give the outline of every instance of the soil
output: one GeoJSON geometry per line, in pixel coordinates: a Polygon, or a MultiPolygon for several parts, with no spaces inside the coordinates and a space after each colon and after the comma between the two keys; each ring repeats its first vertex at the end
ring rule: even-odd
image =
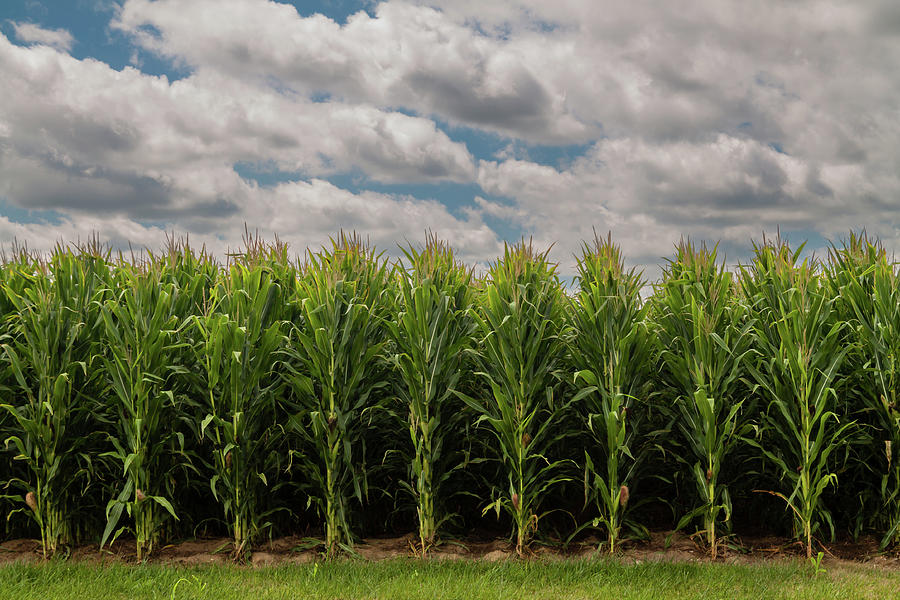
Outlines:
{"type": "MultiPolygon", "coordinates": [[[[623,542],[617,556],[622,562],[635,564],[652,561],[685,562],[712,562],[700,541],[681,532],[653,532],[648,540],[623,542]]],[[[754,538],[733,538],[720,548],[717,563],[750,564],[784,560],[805,560],[805,554],[799,543],[783,538],[765,536],[754,538]]],[[[234,562],[231,543],[225,537],[180,541],[154,550],[147,562],[160,564],[183,565],[224,564],[234,562]]],[[[246,562],[253,567],[309,563],[322,559],[321,548],[308,538],[285,537],[258,544],[246,562]]],[[[853,564],[900,570],[900,552],[879,552],[877,539],[865,537],[854,541],[849,539],[824,546],[825,558],[823,563],[832,565],[853,564]]],[[[514,547],[507,539],[484,540],[474,539],[449,541],[430,549],[428,555],[431,560],[472,560],[499,561],[517,559],[514,547]]],[[[416,556],[413,535],[369,539],[355,546],[354,551],[363,559],[372,561],[416,556]]],[[[597,550],[600,539],[589,538],[565,547],[535,542],[527,553],[527,559],[552,560],[606,556],[597,550]]],[[[99,551],[96,546],[83,546],[70,550],[69,560],[100,564],[137,562],[133,545],[127,540],[118,540],[112,547],[99,551]]],[[[16,539],[0,543],[0,564],[39,562],[42,558],[39,540],[16,539]]]]}

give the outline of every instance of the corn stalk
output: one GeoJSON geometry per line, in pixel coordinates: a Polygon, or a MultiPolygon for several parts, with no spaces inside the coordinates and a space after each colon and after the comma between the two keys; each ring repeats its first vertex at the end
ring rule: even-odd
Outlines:
{"type": "Polygon", "coordinates": [[[200,432],[212,445],[210,489],[232,531],[235,556],[242,556],[260,531],[269,525],[263,520],[272,512],[265,509],[270,486],[269,480],[288,459],[279,443],[283,433],[275,421],[275,402],[279,381],[274,372],[277,354],[283,345],[282,323],[278,318],[282,300],[280,287],[273,281],[269,268],[236,261],[230,267],[224,279],[213,291],[205,314],[192,318],[200,342],[195,347],[196,359],[201,366],[205,381],[206,414],[201,423],[200,432]]]}
{"type": "Polygon", "coordinates": [[[173,427],[173,421],[184,414],[172,390],[172,378],[180,370],[171,364],[172,354],[181,347],[174,341],[183,317],[175,312],[179,291],[172,283],[161,283],[161,264],[153,260],[146,268],[120,263],[117,268],[113,293],[102,309],[105,339],[116,351],[103,357],[115,415],[115,433],[109,437],[114,450],[105,454],[121,465],[124,481],[118,496],[107,504],[107,524],[101,540],[101,548],[110,539],[114,540],[125,528],[116,529],[124,510],[133,519],[137,558],[140,562],[151,552],[159,537],[160,529],[168,516],[178,519],[170,499],[173,492],[170,471],[187,462],[184,435],[173,427]]]}
{"type": "Polygon", "coordinates": [[[6,446],[16,448],[14,460],[24,461],[28,469],[27,477],[9,482],[24,493],[18,497],[40,529],[43,555],[48,557],[75,541],[78,525],[75,517],[79,509],[79,498],[88,492],[94,476],[95,467],[92,458],[93,444],[97,429],[92,415],[101,412],[95,400],[86,394],[92,387],[96,372],[93,367],[93,359],[101,354],[97,333],[99,302],[106,287],[103,279],[108,272],[106,256],[97,249],[85,247],[79,257],[71,250],[57,248],[47,265],[37,262],[29,266],[22,264],[11,281],[3,281],[3,292],[15,310],[13,332],[3,340],[2,349],[14,377],[12,402],[0,405],[12,418],[11,434],[5,440],[6,446]]]}
{"type": "Polygon", "coordinates": [[[752,442],[778,470],[786,487],[783,491],[770,491],[784,500],[793,514],[796,533],[804,545],[808,557],[812,556],[813,536],[824,521],[834,536],[834,527],[830,513],[820,500],[828,486],[837,484],[837,475],[830,469],[829,458],[843,443],[852,422],[841,424],[834,410],[836,395],[833,385],[848,348],[841,345],[843,324],[834,318],[834,302],[817,275],[818,263],[808,260],[798,262],[802,246],[795,252],[779,240],[756,246],[753,262],[742,269],[742,284],[755,324],[758,359],[747,367],[753,378],[769,398],[769,404],[761,425],[761,441],[752,442]]]}
{"type": "MultiPolygon", "coordinates": [[[[27,471],[21,461],[13,461],[15,447],[0,443],[0,463],[4,468],[0,470],[0,514],[7,516],[3,523],[5,537],[11,535],[17,524],[14,517],[25,512],[22,508],[23,499],[21,495],[8,493],[15,482],[25,481],[27,471]]],[[[0,281],[13,290],[14,295],[21,295],[29,280],[21,274],[22,269],[26,272],[32,271],[34,259],[25,248],[14,245],[9,254],[0,250],[0,281]]],[[[17,321],[15,307],[9,299],[9,293],[0,288],[0,343],[9,340],[17,321]]],[[[0,442],[16,434],[16,423],[9,411],[0,407],[0,442]]],[[[14,378],[6,360],[0,361],[0,388],[10,399],[14,378]]]]}
{"type": "Polygon", "coordinates": [[[383,362],[385,297],[389,273],[386,264],[357,237],[341,235],[330,248],[309,256],[300,284],[302,326],[294,326],[286,352],[285,370],[300,408],[292,422],[299,449],[297,455],[302,470],[312,489],[310,499],[325,516],[325,550],[329,558],[352,546],[354,537],[350,521],[352,496],[362,504],[367,491],[367,481],[362,444],[362,416],[369,406],[372,393],[385,385],[383,362]]]}
{"type": "Polygon", "coordinates": [[[897,453],[900,448],[900,282],[893,263],[882,246],[863,235],[851,234],[842,247],[832,247],[827,274],[830,290],[844,319],[849,323],[853,338],[860,350],[854,370],[861,378],[855,390],[862,400],[862,411],[873,427],[875,434],[868,436],[872,459],[871,465],[880,476],[879,489],[881,506],[877,516],[883,527],[882,548],[900,542],[900,458],[897,453]]]}
{"type": "Polygon", "coordinates": [[[411,270],[399,279],[400,307],[395,320],[387,323],[396,350],[393,358],[401,383],[396,389],[407,410],[406,420],[414,450],[411,465],[413,482],[409,487],[417,502],[420,553],[424,556],[434,543],[443,516],[436,512],[436,499],[442,496],[442,486],[455,468],[447,465],[444,438],[451,432],[454,391],[459,380],[463,351],[470,346],[472,325],[468,310],[472,300],[471,271],[455,261],[451,248],[430,236],[424,250],[403,249],[411,270]]]}
{"type": "Polygon", "coordinates": [[[576,383],[581,380],[589,392],[579,406],[594,446],[585,450],[585,498],[595,502],[601,514],[593,526],[603,524],[607,535],[607,551],[612,555],[617,548],[634,478],[640,463],[634,405],[647,397],[653,346],[645,321],[646,311],[640,296],[643,281],[639,273],[625,269],[619,248],[612,243],[611,237],[604,240],[595,237],[593,245],[584,244],[578,262],[578,291],[569,310],[571,321],[570,352],[576,383]]]}
{"type": "Polygon", "coordinates": [[[732,277],[717,260],[717,248],[695,247],[688,241],[683,241],[677,246],[675,259],[670,261],[654,297],[654,314],[660,346],[663,378],[674,392],[679,415],[678,424],[690,454],[686,460],[697,488],[698,505],[682,517],[677,527],[682,528],[698,517],[702,519],[704,536],[712,558],[716,558],[719,539],[717,524],[730,527],[731,501],[728,487],[720,478],[723,465],[742,433],[741,412],[743,401],[736,399],[741,387],[745,361],[752,343],[752,324],[747,317],[744,305],[735,299],[732,277]]]}
{"type": "Polygon", "coordinates": [[[478,416],[476,424],[486,424],[496,439],[499,458],[507,478],[505,489],[494,487],[492,502],[483,510],[506,511],[512,516],[517,553],[522,556],[538,526],[540,505],[552,487],[570,479],[565,473],[565,461],[553,459],[547,455],[561,434],[553,428],[561,414],[574,400],[564,404],[555,401],[554,392],[561,379],[565,349],[563,338],[565,296],[554,266],[547,260],[547,253],[538,253],[525,241],[514,246],[506,245],[503,257],[491,265],[489,278],[478,306],[472,313],[476,323],[478,340],[477,353],[481,369],[479,373],[490,385],[491,397],[483,400],[457,393],[478,416]]]}

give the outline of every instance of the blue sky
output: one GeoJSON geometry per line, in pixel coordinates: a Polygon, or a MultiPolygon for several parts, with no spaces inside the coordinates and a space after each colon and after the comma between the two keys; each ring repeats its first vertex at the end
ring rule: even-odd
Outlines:
{"type": "Polygon", "coordinates": [[[339,229],[356,229],[389,251],[433,228],[471,262],[488,262],[509,241],[528,236],[549,247],[566,273],[582,239],[610,229],[631,263],[647,267],[651,278],[681,236],[719,243],[732,262],[748,256],[752,240],[776,231],[819,252],[849,229],[866,228],[892,248],[898,245],[900,14],[893,3],[773,2],[752,11],[740,3],[692,1],[677,9],[648,1],[629,4],[569,0],[551,5],[537,0],[321,2],[129,0],[12,0],[0,8],[0,78],[10,84],[0,107],[0,241],[27,240],[35,249],[95,232],[113,244],[158,245],[168,232],[190,234],[220,252],[239,242],[244,225],[289,241],[298,250],[319,245],[339,229]]]}

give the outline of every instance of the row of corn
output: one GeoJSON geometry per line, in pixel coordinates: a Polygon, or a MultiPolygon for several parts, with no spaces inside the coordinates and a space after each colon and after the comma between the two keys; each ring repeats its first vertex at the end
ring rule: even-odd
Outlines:
{"type": "Polygon", "coordinates": [[[900,285],[894,263],[877,241],[853,233],[820,260],[778,239],[761,242],[748,262],[729,270],[715,247],[681,242],[652,287],[625,263],[613,240],[598,238],[582,246],[574,282],[567,287],[546,255],[525,241],[513,244],[481,275],[459,262],[450,247],[433,236],[392,262],[355,235],[339,235],[323,250],[292,260],[285,245],[247,236],[244,249],[223,263],[174,239],[161,253],[113,254],[94,240],[40,256],[18,247],[4,257],[0,275],[0,535],[39,536],[47,557],[78,543],[110,544],[121,537],[134,540],[139,561],[164,543],[193,536],[228,533],[239,556],[270,535],[301,534],[330,556],[349,551],[362,536],[413,529],[419,553],[473,529],[507,532],[520,555],[537,539],[565,542],[594,533],[609,553],[655,526],[685,529],[714,557],[742,531],[780,530],[796,538],[807,553],[839,534],[876,533],[886,547],[900,540],[900,409],[900,285]]]}

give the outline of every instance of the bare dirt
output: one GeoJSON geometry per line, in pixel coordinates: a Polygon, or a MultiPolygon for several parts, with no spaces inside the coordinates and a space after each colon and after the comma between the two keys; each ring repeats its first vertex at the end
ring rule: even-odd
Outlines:
{"type": "MultiPolygon", "coordinates": [[[[616,556],[620,561],[634,564],[653,561],[682,562],[712,562],[700,541],[679,532],[654,532],[647,541],[625,541],[616,556]]],[[[779,537],[759,537],[755,538],[733,538],[720,548],[716,562],[736,564],[750,564],[789,560],[805,560],[805,553],[798,543],[779,537]]],[[[155,549],[147,562],[159,564],[184,565],[222,564],[235,563],[231,543],[224,537],[183,541],[155,549]]],[[[255,567],[316,562],[322,559],[321,548],[308,538],[284,537],[258,544],[244,563],[255,567]]],[[[900,552],[879,552],[875,538],[861,538],[855,541],[849,540],[824,545],[825,565],[853,564],[900,570],[900,552]]],[[[517,559],[514,548],[507,539],[449,541],[429,550],[429,560],[469,560],[500,561],[517,559]]],[[[373,561],[417,556],[412,534],[407,536],[369,539],[355,546],[354,550],[361,559],[373,561]]],[[[95,546],[82,546],[69,551],[69,560],[100,564],[137,562],[135,551],[129,540],[119,540],[110,548],[100,550],[95,546]]],[[[552,560],[606,556],[604,552],[597,550],[599,539],[589,538],[564,548],[559,545],[534,543],[525,559],[552,560]]],[[[0,543],[0,564],[39,562],[42,558],[39,540],[16,539],[0,543]]]]}

